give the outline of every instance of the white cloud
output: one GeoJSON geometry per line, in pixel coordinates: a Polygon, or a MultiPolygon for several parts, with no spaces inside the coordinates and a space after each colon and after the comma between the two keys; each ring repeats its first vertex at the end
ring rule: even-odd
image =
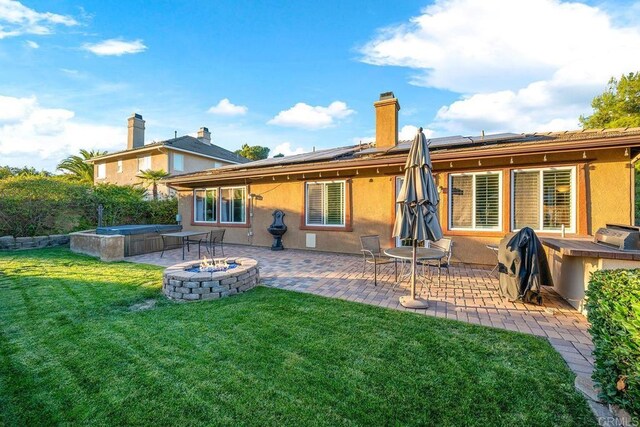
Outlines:
{"type": "Polygon", "coordinates": [[[300,147],[292,148],[291,142],[285,142],[275,146],[270,152],[270,156],[272,157],[278,154],[282,154],[286,156],[294,155],[299,154],[305,153],[304,147],[300,147]]]}
{"type": "Polygon", "coordinates": [[[73,17],[47,12],[38,12],[33,9],[27,7],[18,1],[8,0],[0,0],[0,39],[18,36],[25,34],[40,35],[52,34],[55,25],[74,26],[79,24],[73,17]]]}
{"type": "Polygon", "coordinates": [[[0,95],[0,126],[1,126],[18,122],[24,119],[31,111],[35,109],[36,101],[36,97],[23,98],[19,98],[4,96],[0,95]]]}
{"type": "Polygon", "coordinates": [[[315,107],[304,103],[298,103],[289,109],[281,111],[272,119],[268,121],[268,124],[314,130],[334,126],[336,121],[341,120],[354,113],[354,110],[349,109],[346,103],[339,101],[334,101],[328,107],[316,106],[315,107]]]}
{"type": "Polygon", "coordinates": [[[239,105],[235,105],[230,102],[228,98],[224,98],[218,102],[218,104],[209,108],[208,112],[212,114],[218,115],[231,116],[243,115],[247,113],[249,107],[239,105]]]}
{"type": "Polygon", "coordinates": [[[127,41],[119,39],[108,39],[97,43],[87,43],[83,45],[83,49],[91,52],[99,56],[120,56],[126,54],[136,54],[144,51],[148,48],[140,39],[131,41],[127,41]]]}
{"type": "Polygon", "coordinates": [[[425,8],[420,16],[411,19],[408,24],[383,29],[376,38],[362,48],[363,61],[374,65],[407,67],[416,71],[410,82],[415,85],[443,89],[462,94],[461,99],[439,111],[433,126],[452,132],[490,130],[511,130],[522,131],[547,129],[551,126],[569,126],[575,129],[579,114],[589,114],[591,98],[603,90],[609,78],[640,69],[640,27],[628,23],[619,25],[605,10],[580,3],[555,0],[493,0],[480,2],[475,0],[437,0],[434,4],[425,8]]]}
{"type": "MultiPolygon", "coordinates": [[[[411,125],[406,125],[401,128],[398,137],[399,141],[408,140],[413,140],[418,132],[418,127],[411,125]]],[[[427,138],[432,137],[434,133],[433,130],[427,128],[423,128],[423,132],[427,138]]]]}
{"type": "Polygon", "coordinates": [[[578,117],[586,111],[593,93],[587,85],[564,85],[553,80],[546,82],[535,82],[522,89],[471,95],[442,108],[437,113],[434,126],[454,133],[462,127],[474,134],[479,134],[481,130],[500,131],[536,131],[574,129],[578,128],[578,117]]]}
{"type": "Polygon", "coordinates": [[[34,41],[30,40],[27,40],[25,43],[27,47],[34,49],[38,49],[40,47],[39,44],[34,41]]]}
{"type": "Polygon", "coordinates": [[[9,160],[13,166],[19,166],[28,165],[53,171],[60,160],[70,154],[76,154],[81,148],[90,149],[112,150],[124,148],[126,141],[126,126],[118,127],[83,123],[76,119],[74,111],[58,108],[46,108],[39,105],[36,97],[20,98],[0,96],[0,158],[9,160]]]}

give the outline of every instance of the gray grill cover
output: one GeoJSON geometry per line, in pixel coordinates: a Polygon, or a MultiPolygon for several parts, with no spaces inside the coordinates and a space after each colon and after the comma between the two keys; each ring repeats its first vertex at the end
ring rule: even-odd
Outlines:
{"type": "Polygon", "coordinates": [[[501,295],[512,301],[521,300],[525,302],[531,302],[542,303],[541,286],[554,286],[549,268],[546,254],[540,241],[533,230],[529,227],[525,227],[515,234],[510,234],[501,240],[498,253],[499,265],[499,282],[501,295]]]}

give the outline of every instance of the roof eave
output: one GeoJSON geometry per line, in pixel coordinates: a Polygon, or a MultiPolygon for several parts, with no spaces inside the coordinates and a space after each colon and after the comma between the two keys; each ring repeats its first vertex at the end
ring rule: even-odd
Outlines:
{"type": "Polygon", "coordinates": [[[131,150],[127,150],[109,154],[85,160],[85,163],[93,163],[118,157],[129,155],[127,154],[146,152],[151,150],[164,148],[168,150],[173,150],[211,159],[227,163],[236,164],[240,165],[244,163],[205,154],[190,150],[174,147],[164,143],[152,146],[138,148],[131,150]]]}
{"type": "MultiPolygon", "coordinates": [[[[588,150],[599,150],[623,147],[640,146],[640,139],[638,135],[602,139],[540,142],[524,143],[514,143],[450,150],[434,150],[431,154],[431,160],[435,163],[506,156],[522,156],[537,153],[568,152],[588,150]]],[[[404,164],[406,160],[406,152],[386,154],[363,159],[361,158],[276,166],[256,168],[234,169],[228,172],[211,173],[212,170],[182,177],[168,178],[163,180],[170,185],[189,184],[204,182],[230,180],[241,178],[254,178],[258,176],[276,176],[297,173],[306,173],[323,172],[327,170],[335,171],[373,167],[396,166],[404,164]]]]}

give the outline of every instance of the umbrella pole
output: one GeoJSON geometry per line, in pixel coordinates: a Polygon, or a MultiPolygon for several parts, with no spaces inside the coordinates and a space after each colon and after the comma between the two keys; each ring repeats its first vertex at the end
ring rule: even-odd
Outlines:
{"type": "Polygon", "coordinates": [[[417,270],[417,240],[415,239],[413,240],[412,263],[411,286],[410,295],[400,297],[399,301],[401,305],[407,308],[420,309],[428,309],[428,304],[427,300],[419,297],[416,297],[415,292],[415,285],[417,270]]]}
{"type": "Polygon", "coordinates": [[[412,260],[412,265],[411,288],[411,298],[415,300],[416,295],[415,292],[416,286],[415,281],[416,283],[417,263],[417,252],[416,254],[417,241],[415,240],[413,241],[412,260]]]}

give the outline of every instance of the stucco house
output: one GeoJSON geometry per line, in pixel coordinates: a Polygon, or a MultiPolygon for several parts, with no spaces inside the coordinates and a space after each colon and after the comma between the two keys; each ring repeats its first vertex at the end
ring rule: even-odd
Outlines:
{"type": "MultiPolygon", "coordinates": [[[[510,133],[469,137],[455,136],[432,139],[430,146],[435,178],[440,192],[439,218],[445,235],[454,240],[454,260],[469,263],[496,264],[495,256],[485,245],[497,243],[505,234],[526,226],[532,227],[541,236],[589,236],[606,223],[634,224],[634,162],[640,146],[640,128],[517,134],[510,133]]],[[[398,120],[399,102],[392,93],[385,93],[375,102],[376,144],[355,145],[175,175],[165,182],[177,191],[184,228],[190,230],[226,229],[226,242],[270,247],[273,239],[267,231],[274,209],[283,209],[288,230],[283,239],[284,245],[288,248],[354,253],[360,253],[360,235],[379,234],[384,248],[402,244],[392,237],[396,194],[400,187],[405,160],[411,141],[398,141],[398,120]]]]}
{"type": "MultiPolygon", "coordinates": [[[[145,122],[140,114],[133,113],[128,119],[128,137],[126,150],[116,152],[93,158],[87,161],[94,165],[94,183],[108,183],[120,185],[127,185],[140,184],[139,172],[147,170],[163,170],[171,174],[178,174],[217,168],[227,165],[236,165],[245,163],[249,160],[232,152],[212,143],[211,134],[207,127],[202,127],[198,130],[197,137],[186,135],[162,141],[155,141],[145,145],[145,122]]],[[[165,185],[158,185],[158,193],[162,196],[173,194],[171,190],[165,185]]]]}

